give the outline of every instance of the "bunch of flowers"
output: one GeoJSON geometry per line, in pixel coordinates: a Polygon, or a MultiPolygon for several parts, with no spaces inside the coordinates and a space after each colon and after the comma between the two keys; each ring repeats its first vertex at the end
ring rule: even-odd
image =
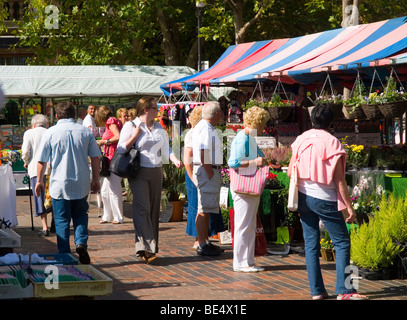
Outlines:
{"type": "Polygon", "coordinates": [[[326,230],[325,232],[324,239],[323,237],[320,241],[320,244],[321,248],[325,248],[329,249],[333,248],[333,244],[329,234],[326,230]]]}
{"type": "Polygon", "coordinates": [[[297,102],[290,100],[283,100],[279,94],[273,94],[270,99],[265,99],[259,100],[251,99],[246,102],[244,109],[245,110],[253,106],[258,106],[258,107],[266,109],[270,107],[288,107],[295,106],[297,102]]]}
{"type": "Polygon", "coordinates": [[[268,164],[280,165],[284,167],[288,165],[290,161],[292,153],[291,147],[289,146],[282,146],[280,147],[263,149],[263,152],[265,155],[266,160],[268,164]]]}
{"type": "Polygon", "coordinates": [[[398,90],[397,88],[397,84],[393,77],[389,78],[390,77],[386,77],[387,82],[387,86],[383,92],[377,91],[370,94],[368,98],[368,103],[371,104],[381,104],[400,101],[405,100],[407,100],[407,93],[406,93],[402,90],[398,90]]]}
{"type": "Polygon", "coordinates": [[[356,145],[352,144],[354,145],[345,145],[345,149],[347,153],[347,161],[354,167],[367,167],[369,162],[369,151],[362,145],[356,145]]]}
{"type": "Polygon", "coordinates": [[[368,217],[372,217],[379,208],[379,204],[382,196],[385,192],[384,188],[380,184],[375,186],[374,182],[372,177],[361,176],[360,180],[358,184],[354,186],[351,196],[352,205],[356,213],[356,218],[358,223],[360,224],[368,221],[368,217]]]}
{"type": "Polygon", "coordinates": [[[221,168],[220,171],[222,183],[226,185],[230,184],[230,178],[229,169],[227,168],[221,168]]]}
{"type": "Polygon", "coordinates": [[[344,97],[340,94],[337,95],[333,94],[329,96],[323,95],[318,96],[315,101],[313,101],[315,105],[318,104],[342,104],[343,98],[344,97]]]}
{"type": "Polygon", "coordinates": [[[268,174],[268,179],[266,184],[265,189],[279,189],[281,186],[276,174],[273,173],[270,168],[269,176],[268,174]]]}

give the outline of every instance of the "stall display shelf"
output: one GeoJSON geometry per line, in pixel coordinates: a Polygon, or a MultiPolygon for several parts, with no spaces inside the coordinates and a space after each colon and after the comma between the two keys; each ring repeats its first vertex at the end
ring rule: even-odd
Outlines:
{"type": "Polygon", "coordinates": [[[34,294],[34,298],[58,298],[72,296],[105,296],[110,295],[113,291],[113,280],[102,273],[92,266],[90,265],[76,265],[75,267],[82,271],[91,275],[96,280],[78,281],[67,281],[58,283],[58,289],[46,288],[45,282],[33,282],[34,294]]]}

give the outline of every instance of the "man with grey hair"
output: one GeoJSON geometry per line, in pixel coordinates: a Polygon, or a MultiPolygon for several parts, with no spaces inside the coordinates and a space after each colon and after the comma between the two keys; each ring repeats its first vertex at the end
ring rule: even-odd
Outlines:
{"type": "Polygon", "coordinates": [[[41,114],[35,114],[31,121],[31,128],[24,133],[22,148],[22,159],[24,162],[24,167],[28,170],[28,174],[30,178],[30,184],[33,192],[33,196],[35,207],[35,216],[40,216],[42,223],[42,231],[39,232],[38,236],[49,236],[49,231],[47,221],[47,211],[44,206],[45,194],[43,191],[39,196],[36,196],[34,191],[37,180],[37,152],[43,135],[47,130],[48,126],[48,120],[46,116],[41,114]]]}
{"type": "Polygon", "coordinates": [[[218,102],[210,101],[205,104],[202,109],[202,119],[195,127],[192,135],[193,147],[193,181],[197,187],[198,195],[198,207],[196,219],[196,227],[198,240],[199,244],[197,250],[197,255],[214,256],[221,254],[220,248],[211,244],[208,240],[209,217],[211,213],[219,214],[220,186],[221,186],[220,167],[223,163],[222,146],[222,142],[217,133],[215,127],[222,119],[224,115],[218,102]]]}

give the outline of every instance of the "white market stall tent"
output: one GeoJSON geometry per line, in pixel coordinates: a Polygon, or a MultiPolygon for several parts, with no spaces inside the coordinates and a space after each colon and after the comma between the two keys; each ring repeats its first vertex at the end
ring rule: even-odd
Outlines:
{"type": "Polygon", "coordinates": [[[161,96],[162,92],[159,86],[163,83],[172,81],[196,73],[194,69],[184,66],[142,66],[120,65],[75,65],[71,66],[0,66],[0,85],[6,98],[23,98],[46,97],[52,98],[63,97],[115,97],[150,95],[161,96]]]}

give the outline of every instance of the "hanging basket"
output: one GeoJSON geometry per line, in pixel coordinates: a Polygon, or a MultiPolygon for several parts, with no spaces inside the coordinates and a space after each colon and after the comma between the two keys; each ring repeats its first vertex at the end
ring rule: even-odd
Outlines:
{"type": "Polygon", "coordinates": [[[340,120],[344,118],[344,114],[342,110],[343,108],[343,104],[341,103],[317,103],[317,105],[328,105],[333,113],[334,118],[332,119],[336,120],[340,120]]]}
{"type": "Polygon", "coordinates": [[[282,106],[280,107],[268,107],[268,111],[270,115],[270,118],[273,120],[285,121],[290,115],[293,108],[294,107],[286,106],[282,106]]]}
{"type": "Polygon", "coordinates": [[[407,110],[407,101],[398,101],[396,102],[386,103],[378,105],[379,108],[381,112],[385,118],[394,118],[401,117],[407,110]]]}
{"type": "Polygon", "coordinates": [[[367,118],[367,119],[372,120],[383,119],[384,117],[379,108],[377,104],[361,104],[361,107],[367,118]]]}
{"type": "Polygon", "coordinates": [[[355,110],[352,110],[353,106],[348,105],[344,105],[343,111],[344,111],[345,118],[350,119],[356,119],[361,120],[366,119],[366,116],[362,108],[360,107],[355,108],[355,110]]]}

